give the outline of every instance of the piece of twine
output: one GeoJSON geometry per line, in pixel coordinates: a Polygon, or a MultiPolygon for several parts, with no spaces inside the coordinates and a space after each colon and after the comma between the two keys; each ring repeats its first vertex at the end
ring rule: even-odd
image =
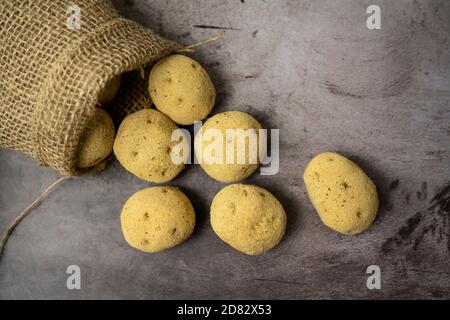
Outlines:
{"type": "Polygon", "coordinates": [[[7,229],[2,238],[0,244],[0,259],[2,258],[3,252],[7,242],[10,237],[15,229],[20,223],[31,211],[35,207],[52,189],[65,180],[71,178],[70,176],[65,176],[60,178],[53,183],[38,196],[33,202],[17,215],[17,216],[7,229]]]}
{"type": "MultiPolygon", "coordinates": [[[[214,42],[218,40],[223,37],[225,33],[223,32],[219,32],[218,34],[214,36],[201,41],[181,48],[175,51],[175,53],[180,53],[193,52],[195,48],[214,42]]],[[[145,67],[141,65],[139,69],[140,73],[140,77],[145,80],[145,67]]]]}
{"type": "Polygon", "coordinates": [[[180,49],[176,51],[177,53],[190,52],[195,51],[192,49],[194,49],[200,46],[214,42],[223,37],[225,33],[224,32],[220,32],[215,36],[204,40],[187,46],[180,49]]]}
{"type": "MultiPolygon", "coordinates": [[[[224,36],[224,32],[219,32],[218,34],[214,36],[196,43],[183,47],[175,51],[175,53],[180,53],[193,52],[195,48],[211,43],[216,41],[224,36]]],[[[143,80],[144,79],[146,78],[145,74],[146,74],[145,70],[145,66],[140,66],[139,68],[140,76],[143,80]]]]}

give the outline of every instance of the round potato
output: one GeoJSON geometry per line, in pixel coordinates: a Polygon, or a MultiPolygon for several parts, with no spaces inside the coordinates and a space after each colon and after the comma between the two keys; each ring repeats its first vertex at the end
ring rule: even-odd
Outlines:
{"type": "Polygon", "coordinates": [[[360,167],[350,160],[339,154],[330,152],[326,152],[318,155],[311,160],[304,172],[304,180],[309,197],[324,224],[334,230],[341,233],[354,235],[362,232],[368,228],[373,222],[377,213],[379,202],[375,184],[372,181],[362,170],[360,167]]]}
{"type": "MultiPolygon", "coordinates": [[[[185,162],[183,159],[179,164],[173,161],[173,147],[178,143],[172,141],[172,133],[179,128],[167,117],[159,111],[150,109],[143,109],[128,116],[124,119],[119,127],[117,135],[114,144],[114,152],[118,160],[126,170],[140,178],[150,182],[160,183],[170,181],[182,171],[185,162]]],[[[188,155],[182,155],[185,160],[188,155]]]]}
{"type": "Polygon", "coordinates": [[[235,182],[240,181],[250,176],[259,167],[259,130],[262,128],[259,122],[247,113],[235,111],[221,113],[214,116],[207,120],[195,137],[195,154],[202,168],[209,176],[218,181],[223,182],[235,182]],[[232,136],[233,132],[237,136],[232,136]]]}
{"type": "Polygon", "coordinates": [[[111,154],[114,142],[115,130],[112,119],[107,112],[100,108],[96,108],[94,117],[91,122],[90,122],[79,143],[77,166],[79,168],[87,168],[94,167],[105,159],[111,154]]]}
{"type": "Polygon", "coordinates": [[[103,106],[112,101],[115,97],[120,87],[121,81],[121,77],[122,76],[118,75],[108,81],[103,89],[100,93],[98,97],[98,103],[102,106],[103,106]]]}
{"type": "Polygon", "coordinates": [[[172,55],[163,59],[156,64],[151,71],[149,79],[149,93],[157,109],[165,114],[176,123],[183,125],[190,125],[207,117],[214,105],[216,94],[215,89],[207,73],[200,64],[190,58],[183,55],[172,55]]]}
{"type": "Polygon", "coordinates": [[[139,250],[146,252],[158,252],[175,246],[181,243],[190,237],[194,229],[195,223],[195,213],[191,203],[184,193],[177,188],[173,187],[152,187],[138,191],[127,200],[122,210],[120,218],[122,231],[125,239],[129,245],[139,250]]]}
{"type": "Polygon", "coordinates": [[[286,215],[282,206],[276,198],[268,191],[260,187],[252,185],[234,184],[223,188],[214,198],[211,207],[211,224],[216,234],[224,241],[237,250],[249,255],[258,255],[268,251],[280,242],[285,232],[286,226],[286,215]]]}

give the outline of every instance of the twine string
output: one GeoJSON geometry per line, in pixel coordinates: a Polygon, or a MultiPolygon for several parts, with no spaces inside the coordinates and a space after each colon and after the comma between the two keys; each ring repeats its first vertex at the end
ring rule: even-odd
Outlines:
{"type": "Polygon", "coordinates": [[[192,52],[193,50],[194,49],[200,46],[211,43],[216,41],[224,36],[224,32],[220,32],[215,36],[196,43],[189,45],[178,50],[177,51],[178,53],[187,52],[192,52]]]}
{"type": "Polygon", "coordinates": [[[0,242],[0,260],[7,242],[14,230],[20,223],[31,211],[35,207],[52,189],[65,180],[70,178],[70,176],[65,176],[60,178],[53,183],[46,189],[29,205],[22,211],[21,211],[7,229],[2,238],[0,242]]]}
{"type": "MultiPolygon", "coordinates": [[[[216,41],[224,36],[224,32],[219,32],[218,34],[214,36],[196,43],[183,47],[175,51],[175,53],[178,53],[193,52],[195,48],[199,47],[200,46],[208,44],[216,41]]],[[[142,65],[138,69],[140,74],[139,74],[142,79],[146,79],[145,74],[145,67],[146,66],[142,65]]]]}

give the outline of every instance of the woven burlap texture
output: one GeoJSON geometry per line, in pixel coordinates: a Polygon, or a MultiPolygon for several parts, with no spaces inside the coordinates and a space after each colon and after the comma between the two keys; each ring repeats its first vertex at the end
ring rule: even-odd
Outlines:
{"type": "Polygon", "coordinates": [[[94,114],[97,98],[100,91],[110,79],[116,75],[126,73],[117,99],[108,107],[113,115],[119,117],[149,105],[147,81],[141,77],[142,72],[159,59],[179,49],[178,45],[161,37],[150,30],[130,20],[120,17],[109,0],[78,0],[73,2],[80,8],[81,25],[79,29],[69,29],[67,23],[70,16],[69,6],[71,2],[64,0],[0,0],[0,147],[10,148],[26,153],[35,159],[42,165],[50,166],[65,175],[78,175],[84,173],[76,168],[77,150],[80,139],[94,114]]]}

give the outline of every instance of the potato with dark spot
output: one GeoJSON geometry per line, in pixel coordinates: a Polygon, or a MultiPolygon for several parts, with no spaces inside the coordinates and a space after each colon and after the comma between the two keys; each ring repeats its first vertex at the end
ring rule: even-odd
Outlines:
{"type": "Polygon", "coordinates": [[[143,109],[128,116],[124,119],[119,127],[114,144],[114,152],[118,160],[125,169],[138,177],[147,181],[156,183],[167,182],[171,180],[183,170],[185,161],[183,159],[187,158],[189,154],[181,155],[182,161],[180,164],[173,161],[173,147],[178,143],[172,140],[172,135],[178,128],[171,120],[159,111],[151,109],[143,109]]]}
{"type": "Polygon", "coordinates": [[[169,56],[163,59],[156,64],[151,71],[149,79],[149,93],[157,109],[166,115],[176,123],[183,125],[189,125],[206,118],[214,106],[216,95],[215,89],[208,74],[201,65],[194,60],[186,56],[177,54],[169,56]]]}
{"type": "Polygon", "coordinates": [[[260,136],[261,124],[249,114],[238,111],[229,111],[217,114],[207,120],[195,137],[194,144],[196,156],[200,163],[202,169],[212,178],[221,182],[237,182],[247,178],[259,167],[260,161],[259,155],[261,150],[264,150],[264,146],[259,143],[260,136]],[[217,140],[209,134],[216,132],[221,134],[222,139],[217,140]],[[216,155],[216,151],[222,154],[222,158],[215,159],[212,154],[216,155]],[[215,150],[209,152],[214,146],[219,147],[215,150]],[[230,136],[230,132],[234,132],[236,136],[230,136]],[[239,144],[240,141],[244,143],[239,144]]]}
{"type": "Polygon", "coordinates": [[[257,255],[262,254],[270,250],[280,242],[285,232],[287,219],[284,209],[278,200],[268,191],[260,187],[252,185],[236,184],[232,184],[222,189],[214,198],[211,207],[211,224],[216,234],[224,241],[237,250],[249,255],[257,255]]]}
{"type": "Polygon", "coordinates": [[[195,223],[195,214],[194,209],[190,201],[182,191],[175,187],[150,187],[137,192],[127,200],[122,210],[120,218],[122,231],[125,239],[129,245],[141,251],[153,253],[162,251],[173,247],[181,243],[190,237],[194,229],[195,223]]]}
{"type": "Polygon", "coordinates": [[[362,232],[368,228],[376,218],[379,202],[375,184],[372,181],[363,171],[360,167],[350,160],[339,154],[330,152],[326,152],[318,155],[312,159],[306,168],[303,176],[309,197],[324,224],[334,230],[341,233],[354,235],[362,232]]]}

